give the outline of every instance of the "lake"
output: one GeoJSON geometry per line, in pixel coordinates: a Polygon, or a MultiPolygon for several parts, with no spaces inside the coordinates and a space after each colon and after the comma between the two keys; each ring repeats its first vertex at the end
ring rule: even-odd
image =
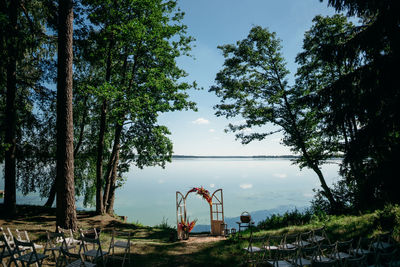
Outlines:
{"type": "MultiPolygon", "coordinates": [[[[171,225],[176,225],[175,200],[176,190],[185,195],[187,191],[194,187],[203,186],[212,193],[217,189],[222,188],[223,192],[225,217],[237,217],[244,211],[251,212],[269,210],[281,210],[287,207],[297,207],[301,208],[308,207],[313,195],[312,188],[321,188],[316,173],[308,169],[301,170],[288,159],[242,158],[200,158],[188,159],[175,159],[163,169],[159,167],[149,167],[142,170],[133,167],[126,176],[127,180],[124,186],[116,190],[115,211],[118,215],[127,216],[129,222],[139,222],[143,224],[152,226],[158,224],[165,220],[171,225]]],[[[191,220],[198,219],[197,224],[204,225],[210,224],[209,209],[208,203],[193,192],[187,199],[187,212],[191,220]]],[[[328,184],[338,180],[338,161],[332,160],[330,164],[325,164],[322,169],[328,184]]],[[[17,204],[42,204],[46,201],[34,193],[27,196],[17,195],[17,204]]],[[[0,180],[0,189],[4,189],[4,181],[0,180]]],[[[82,202],[78,200],[77,207],[82,208],[82,202]]]]}

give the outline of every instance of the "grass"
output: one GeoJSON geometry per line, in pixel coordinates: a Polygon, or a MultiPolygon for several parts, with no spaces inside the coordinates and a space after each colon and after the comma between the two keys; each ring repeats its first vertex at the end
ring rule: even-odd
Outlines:
{"type": "MultiPolygon", "coordinates": [[[[132,231],[134,235],[132,242],[131,254],[132,266],[237,266],[241,264],[244,256],[243,249],[247,243],[243,240],[239,242],[233,238],[214,240],[210,242],[201,241],[207,239],[203,236],[191,235],[190,241],[176,241],[176,230],[164,219],[157,227],[148,227],[138,224],[122,222],[119,217],[99,216],[89,212],[78,212],[78,226],[84,229],[96,227],[102,229],[101,238],[103,250],[107,250],[111,239],[110,233],[114,227],[118,231],[132,231]]],[[[360,236],[370,237],[389,230],[398,229],[400,214],[398,206],[383,210],[357,216],[325,216],[321,218],[314,218],[308,223],[300,225],[292,225],[274,229],[265,230],[259,229],[255,230],[255,235],[278,235],[303,232],[324,226],[330,241],[356,239],[360,236]]],[[[8,227],[12,229],[27,230],[32,240],[38,243],[44,244],[46,231],[55,231],[55,210],[41,207],[18,206],[18,217],[11,219],[3,218],[0,214],[0,226],[8,227]]],[[[119,262],[114,262],[109,261],[108,266],[118,266],[119,262]]],[[[47,261],[45,266],[55,266],[53,262],[47,261]]],[[[243,234],[244,238],[249,237],[249,230],[243,234]]]]}

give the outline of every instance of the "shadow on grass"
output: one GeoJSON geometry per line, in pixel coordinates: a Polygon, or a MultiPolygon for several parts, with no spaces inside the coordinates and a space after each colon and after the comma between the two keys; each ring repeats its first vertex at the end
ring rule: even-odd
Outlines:
{"type": "MultiPolygon", "coordinates": [[[[151,245],[147,247],[147,251],[152,251],[147,253],[130,253],[131,263],[129,266],[240,266],[243,259],[243,253],[241,253],[240,245],[236,242],[229,240],[225,240],[212,243],[208,243],[206,247],[196,252],[185,251],[186,244],[183,242],[176,242],[169,244],[151,245]]],[[[119,260],[112,261],[110,256],[106,267],[119,266],[122,262],[119,260]]],[[[122,256],[124,254],[119,253],[118,256],[122,256]]]]}

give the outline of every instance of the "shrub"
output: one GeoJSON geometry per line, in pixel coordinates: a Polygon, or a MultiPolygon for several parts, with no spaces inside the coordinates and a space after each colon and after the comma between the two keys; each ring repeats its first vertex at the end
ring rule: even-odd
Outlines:
{"type": "Polygon", "coordinates": [[[383,209],[376,212],[377,216],[375,222],[375,226],[381,230],[384,231],[393,231],[393,236],[398,238],[400,234],[400,209],[399,205],[387,204],[383,209]]]}
{"type": "Polygon", "coordinates": [[[259,222],[257,226],[260,229],[269,230],[276,229],[289,226],[298,225],[302,225],[310,222],[312,217],[312,214],[310,210],[307,210],[303,212],[301,212],[296,209],[292,210],[294,211],[287,211],[282,215],[278,214],[274,214],[268,217],[264,220],[259,222]]]}

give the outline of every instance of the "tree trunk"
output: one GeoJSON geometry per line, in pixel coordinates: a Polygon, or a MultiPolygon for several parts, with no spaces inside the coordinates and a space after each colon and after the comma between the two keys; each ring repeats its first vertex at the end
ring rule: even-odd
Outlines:
{"type": "MultiPolygon", "coordinates": [[[[103,172],[103,159],[104,141],[106,129],[107,102],[104,98],[101,108],[101,114],[99,134],[98,144],[97,151],[96,176],[96,214],[104,214],[105,210],[105,204],[103,198],[102,186],[103,172]]],[[[111,75],[111,64],[112,60],[111,55],[112,55],[111,51],[113,46],[113,42],[111,38],[109,46],[107,57],[106,70],[106,81],[110,83],[111,75]]]]}
{"type": "Polygon", "coordinates": [[[115,187],[117,176],[118,165],[119,161],[120,145],[120,140],[123,126],[117,123],[116,126],[114,144],[115,149],[113,149],[115,152],[112,168],[110,179],[109,192],[107,201],[106,212],[111,215],[113,215],[113,208],[115,196],[115,187]]]}
{"type": "Polygon", "coordinates": [[[103,197],[104,209],[106,210],[108,203],[108,198],[110,189],[111,177],[114,159],[116,154],[115,151],[114,147],[113,145],[113,149],[109,159],[109,161],[107,165],[107,171],[105,177],[105,182],[104,193],[103,197]]]}
{"type": "Polygon", "coordinates": [[[75,199],[74,176],[73,123],[72,93],[73,37],[73,0],[59,0],[59,14],[58,37],[58,57],[57,90],[57,161],[56,190],[57,188],[56,203],[57,207],[56,212],[56,226],[75,230],[77,226],[75,199]]]}
{"type": "MultiPolygon", "coordinates": [[[[79,151],[79,149],[82,143],[83,139],[84,128],[88,109],[85,109],[83,114],[82,116],[82,120],[81,124],[79,137],[78,142],[74,149],[74,158],[75,158],[79,151]]],[[[43,205],[46,207],[52,207],[53,204],[55,199],[56,193],[56,181],[54,178],[52,185],[50,189],[48,198],[45,204],[43,205]]],[[[84,102],[86,107],[87,98],[85,98],[85,100],[84,102]]]]}
{"type": "Polygon", "coordinates": [[[324,194],[327,198],[331,206],[332,211],[336,214],[339,210],[338,204],[333,195],[330,189],[327,185],[321,170],[316,162],[310,158],[309,154],[306,148],[304,139],[299,130],[298,125],[296,121],[295,115],[290,104],[283,86],[279,79],[279,85],[283,92],[283,96],[285,107],[288,111],[295,137],[296,138],[302,153],[307,162],[307,166],[313,170],[317,175],[321,184],[324,194]]]}
{"type": "Polygon", "coordinates": [[[48,198],[44,206],[47,207],[52,207],[53,204],[55,199],[56,193],[56,181],[54,178],[54,180],[51,187],[48,198]]]}
{"type": "Polygon", "coordinates": [[[13,216],[16,212],[16,160],[15,156],[16,150],[16,112],[15,107],[16,89],[16,78],[17,44],[17,25],[18,7],[19,1],[10,1],[9,12],[9,38],[7,44],[8,59],[7,60],[7,83],[5,121],[7,126],[5,132],[5,142],[7,146],[5,153],[5,165],[4,167],[5,183],[4,191],[5,189],[4,204],[5,210],[8,215],[13,216]]]}

